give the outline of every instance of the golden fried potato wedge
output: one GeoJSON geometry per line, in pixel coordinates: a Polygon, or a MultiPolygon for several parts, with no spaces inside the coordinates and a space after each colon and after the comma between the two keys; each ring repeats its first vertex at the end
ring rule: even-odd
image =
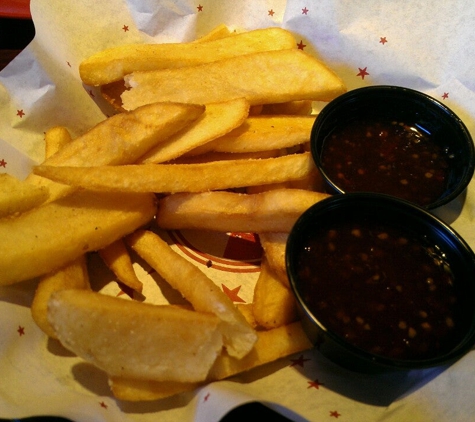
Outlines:
{"type": "Polygon", "coordinates": [[[90,291],[80,290],[65,290],[53,294],[48,304],[48,318],[60,341],[65,347],[92,364],[114,376],[161,381],[192,382],[203,381],[222,349],[222,336],[218,329],[220,321],[215,315],[188,310],[168,305],[155,305],[112,297],[90,291]]]}
{"type": "Polygon", "coordinates": [[[175,159],[192,150],[208,143],[213,140],[222,136],[243,124],[247,117],[249,112],[249,103],[242,98],[223,102],[208,104],[203,115],[190,125],[163,142],[162,142],[148,152],[137,161],[141,163],[160,163],[175,159]]]}
{"type": "Polygon", "coordinates": [[[199,42],[183,43],[137,44],[113,47],[97,53],[80,63],[79,70],[82,81],[88,85],[102,85],[122,79],[126,75],[134,71],[143,71],[159,69],[178,68],[198,65],[232,57],[249,54],[258,51],[264,51],[296,48],[296,40],[288,30],[274,27],[244,32],[230,37],[220,37],[212,40],[199,42]]]}
{"type": "Polygon", "coordinates": [[[270,269],[283,284],[290,288],[286,267],[285,255],[286,245],[289,233],[289,232],[277,232],[263,232],[259,233],[259,238],[265,254],[267,263],[270,269]]]}
{"type": "Polygon", "coordinates": [[[261,266],[261,271],[255,285],[252,309],[254,317],[259,326],[268,329],[276,328],[297,321],[298,319],[297,305],[292,291],[277,278],[271,270],[264,256],[261,266]]]}
{"type": "Polygon", "coordinates": [[[188,103],[204,104],[244,97],[253,105],[287,102],[297,100],[310,100],[329,101],[346,91],[345,85],[339,77],[323,63],[300,50],[288,49],[289,50],[268,51],[244,55],[201,65],[175,69],[168,69],[144,72],[135,71],[125,77],[126,86],[131,88],[121,95],[124,109],[131,110],[142,105],[158,101],[174,101],[188,103]]]}
{"type": "Polygon", "coordinates": [[[204,35],[197,39],[192,42],[194,42],[198,43],[199,42],[205,42],[224,38],[232,35],[236,35],[238,33],[230,31],[228,27],[224,24],[220,24],[204,35]]]}
{"type": "Polygon", "coordinates": [[[190,155],[196,155],[211,151],[237,153],[255,152],[287,148],[307,143],[315,120],[315,116],[282,116],[260,116],[247,118],[244,123],[235,129],[209,143],[190,151],[190,155]]]}
{"type": "Polygon", "coordinates": [[[251,350],[257,338],[256,333],[226,294],[196,266],[178,254],[163,240],[155,233],[143,230],[139,230],[127,237],[127,241],[132,248],[174,288],[180,292],[186,300],[190,302],[196,311],[213,313],[220,318],[221,322],[219,329],[223,336],[224,345],[231,356],[242,358],[251,350]]]}
{"type": "Polygon", "coordinates": [[[0,218],[15,214],[22,213],[35,207],[41,204],[47,200],[49,196],[49,192],[47,188],[43,186],[34,186],[26,181],[20,180],[10,174],[4,173],[0,175],[0,218]]]}
{"type": "Polygon", "coordinates": [[[91,290],[88,272],[86,255],[82,255],[70,263],[56,270],[41,277],[36,289],[31,308],[31,313],[33,319],[41,330],[50,337],[57,339],[57,336],[48,319],[48,302],[53,293],[63,290],[78,289],[91,290]]]}
{"type": "MultiPolygon", "coordinates": [[[[242,359],[238,359],[223,355],[218,358],[212,368],[206,382],[221,380],[241,373],[290,355],[310,349],[312,345],[306,336],[299,321],[291,324],[274,329],[258,332],[258,339],[251,353],[242,359]]],[[[200,386],[200,383],[174,383],[137,380],[133,380],[122,377],[109,377],[112,392],[117,399],[127,401],[152,401],[172,396],[182,392],[190,391],[200,386]]]]}
{"type": "Polygon", "coordinates": [[[130,194],[94,193],[83,191],[41,206],[14,218],[0,219],[0,285],[6,285],[40,276],[62,267],[87,252],[100,249],[149,222],[157,211],[154,194],[130,194]]]}
{"type": "Polygon", "coordinates": [[[200,192],[283,182],[305,178],[316,169],[309,153],[286,155],[278,158],[221,161],[193,164],[148,164],[117,166],[78,167],[41,165],[34,168],[34,172],[38,175],[49,178],[57,182],[96,191],[173,193],[178,192],[200,192]]]}
{"type": "Polygon", "coordinates": [[[46,131],[45,136],[45,158],[49,158],[62,148],[64,146],[73,140],[72,139],[71,135],[65,126],[54,126],[46,131]]]}
{"type": "MultiPolygon", "coordinates": [[[[195,120],[204,112],[204,106],[188,104],[158,103],[141,108],[129,113],[121,113],[106,119],[79,137],[70,142],[53,155],[45,160],[43,164],[51,166],[69,165],[73,166],[96,165],[112,165],[133,163],[158,143],[163,141],[195,120]]],[[[27,178],[29,183],[40,186],[46,186],[50,193],[49,202],[71,193],[76,189],[33,174],[27,178]]]]}
{"type": "Polygon", "coordinates": [[[277,189],[256,194],[245,194],[222,191],[197,193],[185,193],[170,195],[160,199],[158,204],[157,219],[157,224],[164,229],[191,229],[212,230],[226,232],[266,232],[289,231],[299,217],[307,208],[329,196],[328,194],[296,189],[277,189]]]}
{"type": "Polygon", "coordinates": [[[98,253],[106,265],[117,277],[119,281],[137,292],[141,293],[143,289],[143,284],[138,278],[134,270],[130,256],[123,239],[119,239],[103,248],[99,250],[98,253]]]}

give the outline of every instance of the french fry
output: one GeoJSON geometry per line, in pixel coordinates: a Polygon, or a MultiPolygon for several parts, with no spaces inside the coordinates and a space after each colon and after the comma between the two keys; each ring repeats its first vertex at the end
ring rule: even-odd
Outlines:
{"type": "Polygon", "coordinates": [[[41,204],[47,200],[49,195],[48,189],[43,186],[34,186],[26,181],[22,181],[11,175],[6,173],[0,174],[0,218],[22,213],[31,209],[41,204]]]}
{"type": "Polygon", "coordinates": [[[305,178],[316,169],[309,153],[284,156],[276,158],[221,161],[196,164],[149,164],[114,166],[80,167],[40,165],[34,168],[34,172],[38,175],[49,178],[57,182],[94,191],[175,193],[176,192],[200,192],[283,182],[305,178]]]}
{"type": "Polygon", "coordinates": [[[269,268],[283,284],[290,288],[286,267],[285,253],[287,240],[289,233],[288,232],[263,232],[259,233],[260,241],[264,251],[269,268]]]}
{"type": "Polygon", "coordinates": [[[169,245],[156,234],[149,231],[139,230],[127,237],[127,241],[132,248],[174,288],[180,292],[184,298],[190,302],[196,311],[213,313],[220,318],[221,322],[219,329],[223,336],[224,345],[230,355],[241,358],[251,350],[257,338],[255,332],[229,298],[223,291],[196,266],[173,251],[169,245]]]}
{"type": "MultiPolygon", "coordinates": [[[[222,380],[290,355],[310,349],[312,345],[306,336],[299,321],[291,324],[270,330],[258,332],[258,340],[251,353],[242,359],[238,359],[223,355],[218,358],[212,368],[208,377],[207,382],[222,380]]],[[[152,401],[172,396],[182,392],[190,391],[200,386],[200,384],[185,383],[181,384],[175,383],[133,380],[122,377],[109,377],[112,392],[117,399],[127,401],[152,401]]]]}
{"type": "Polygon", "coordinates": [[[310,133],[315,120],[315,116],[285,116],[266,116],[250,117],[240,126],[219,138],[202,146],[190,151],[190,155],[196,155],[211,151],[236,153],[255,152],[292,147],[309,142],[310,133]]]}
{"type": "Polygon", "coordinates": [[[237,99],[218,103],[208,104],[203,115],[190,125],[155,147],[143,156],[137,161],[143,163],[160,163],[171,160],[181,156],[189,151],[208,143],[213,140],[224,135],[242,124],[248,116],[249,110],[249,103],[244,99],[237,99]]]}
{"type": "Polygon", "coordinates": [[[143,288],[143,284],[138,278],[133,268],[133,264],[123,239],[119,239],[103,248],[98,251],[100,256],[109,269],[116,275],[119,281],[137,292],[141,293],[143,288]]]}
{"type": "Polygon", "coordinates": [[[295,297],[288,287],[281,282],[272,272],[264,256],[261,266],[261,270],[254,289],[253,307],[253,314],[257,324],[265,329],[276,328],[296,321],[299,319],[295,297]]]}
{"type": "Polygon", "coordinates": [[[279,28],[271,27],[246,32],[229,37],[222,37],[208,41],[185,43],[165,43],[124,45],[107,49],[97,53],[81,62],[79,69],[81,79],[85,84],[98,86],[121,80],[128,74],[135,71],[147,71],[151,70],[194,66],[242,55],[263,51],[287,49],[296,48],[296,40],[289,31],[279,28]]]}
{"type": "Polygon", "coordinates": [[[155,198],[153,194],[130,194],[92,193],[85,190],[39,207],[17,217],[0,220],[0,285],[7,285],[40,276],[62,267],[87,252],[100,249],[147,223],[153,218],[156,210],[155,198]]]}
{"type": "Polygon", "coordinates": [[[159,200],[156,223],[163,229],[189,229],[212,230],[227,232],[266,232],[289,231],[301,214],[312,205],[329,196],[324,193],[293,189],[278,189],[251,195],[229,192],[206,192],[194,194],[177,194],[167,196],[159,200]]]}
{"type": "Polygon", "coordinates": [[[45,136],[45,158],[49,158],[53,155],[63,147],[73,140],[72,139],[71,135],[67,129],[63,126],[54,126],[46,131],[45,136]]]}
{"type": "Polygon", "coordinates": [[[220,24],[212,30],[206,34],[199,38],[193,41],[194,42],[205,42],[224,38],[232,35],[236,35],[236,33],[235,32],[231,32],[228,27],[224,24],[220,24]]]}
{"type": "Polygon", "coordinates": [[[136,71],[125,77],[126,86],[131,88],[121,95],[124,109],[131,110],[145,104],[161,101],[174,101],[188,103],[204,104],[245,97],[251,105],[257,105],[301,100],[328,101],[345,92],[346,88],[340,78],[324,64],[313,57],[297,49],[269,51],[244,55],[197,66],[144,72],[136,71]]]}
{"type": "Polygon", "coordinates": [[[240,160],[259,159],[274,158],[279,157],[286,154],[282,154],[282,150],[268,150],[270,151],[265,151],[246,153],[227,153],[215,152],[213,151],[198,155],[185,155],[177,158],[168,163],[172,164],[190,164],[207,163],[217,161],[229,161],[240,160]]]}
{"type": "Polygon", "coordinates": [[[168,305],[159,306],[134,301],[130,301],[84,290],[63,290],[53,294],[48,303],[48,318],[63,346],[97,367],[114,376],[162,381],[197,382],[204,380],[222,348],[222,336],[218,329],[220,321],[214,314],[202,313],[168,305]]]}
{"type": "Polygon", "coordinates": [[[31,313],[33,319],[41,330],[50,337],[57,339],[56,334],[48,319],[47,313],[48,307],[48,302],[53,293],[63,290],[78,289],[90,290],[91,289],[87,267],[87,259],[85,255],[81,255],[75,260],[61,268],[46,275],[41,277],[37,286],[31,307],[31,313]]]}
{"type": "MultiPolygon", "coordinates": [[[[83,135],[70,142],[53,155],[45,160],[43,164],[51,166],[68,165],[72,166],[118,164],[125,164],[134,162],[151,148],[183,128],[199,117],[204,111],[204,106],[186,104],[158,103],[127,113],[118,114],[107,119],[92,128],[83,135]]],[[[50,195],[48,200],[52,201],[74,192],[75,188],[61,184],[33,174],[28,177],[28,182],[38,186],[45,186],[49,189],[50,195]]]]}

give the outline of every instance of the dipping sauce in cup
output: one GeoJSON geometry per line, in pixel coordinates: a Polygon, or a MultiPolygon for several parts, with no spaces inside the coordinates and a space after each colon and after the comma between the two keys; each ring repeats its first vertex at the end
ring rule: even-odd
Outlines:
{"type": "Polygon", "coordinates": [[[390,121],[365,119],[350,121],[336,128],[328,135],[323,147],[321,158],[322,164],[330,178],[336,182],[345,192],[368,191],[386,193],[426,206],[437,200],[446,190],[449,172],[450,162],[454,155],[433,142],[430,135],[413,123],[394,120],[390,121]]]}
{"type": "Polygon", "coordinates": [[[410,202],[389,195],[373,193],[348,193],[343,195],[334,195],[319,202],[305,211],[292,228],[286,246],[287,273],[301,313],[303,326],[310,339],[324,355],[345,367],[365,372],[400,369],[417,369],[446,364],[460,357],[475,344],[475,255],[466,242],[452,229],[428,211],[410,202]]]}
{"type": "Polygon", "coordinates": [[[321,172],[329,193],[367,192],[383,193],[407,200],[428,209],[433,209],[446,204],[461,194],[470,182],[475,169],[475,153],[472,138],[464,123],[447,107],[424,93],[398,86],[371,86],[350,91],[338,97],[326,105],[316,118],[311,134],[311,150],[316,166],[321,172]]]}

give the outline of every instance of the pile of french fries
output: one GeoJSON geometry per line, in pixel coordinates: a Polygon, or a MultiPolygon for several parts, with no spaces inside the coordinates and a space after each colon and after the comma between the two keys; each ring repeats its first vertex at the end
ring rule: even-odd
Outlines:
{"type": "Polygon", "coordinates": [[[191,43],[128,45],[99,52],[81,63],[80,73],[83,83],[100,87],[103,96],[117,112],[74,140],[65,127],[53,127],[45,133],[45,159],[23,182],[3,174],[0,183],[0,286],[38,278],[31,310],[34,321],[50,337],[58,340],[68,349],[107,373],[113,394],[119,399],[132,401],[161,399],[230,376],[312,347],[300,325],[296,305],[289,286],[284,259],[287,234],[298,217],[313,204],[328,196],[321,191],[320,179],[309,154],[308,139],[315,116],[312,112],[312,101],[328,101],[345,92],[345,85],[326,65],[298,49],[296,41],[290,32],[275,27],[235,34],[222,24],[204,37],[191,43]],[[174,251],[163,237],[163,231],[187,229],[258,233],[264,251],[252,304],[237,306],[201,269],[174,251]],[[187,305],[157,305],[109,296],[93,290],[88,259],[92,253],[97,253],[121,283],[140,293],[143,287],[134,270],[133,261],[139,256],[184,297],[187,305]]]}

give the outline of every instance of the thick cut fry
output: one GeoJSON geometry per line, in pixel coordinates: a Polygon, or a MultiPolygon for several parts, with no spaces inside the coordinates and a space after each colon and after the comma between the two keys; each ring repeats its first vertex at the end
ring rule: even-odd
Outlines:
{"type": "Polygon", "coordinates": [[[242,125],[249,113],[249,103],[244,99],[237,99],[219,103],[207,104],[204,114],[189,126],[180,131],[145,154],[138,162],[151,163],[160,163],[174,159],[223,135],[242,125]]]}
{"type": "MultiPolygon", "coordinates": [[[[256,345],[249,355],[242,359],[236,359],[222,354],[216,361],[211,370],[207,381],[211,382],[227,378],[277,360],[290,355],[310,349],[312,345],[306,336],[299,321],[291,324],[267,331],[259,331],[256,345]]],[[[183,384],[136,380],[132,380],[121,377],[110,377],[110,383],[113,394],[118,399],[126,401],[151,401],[169,397],[182,392],[190,391],[200,386],[200,384],[185,383],[183,384]]]]}
{"type": "Polygon", "coordinates": [[[124,45],[107,49],[97,53],[82,62],[79,67],[80,77],[85,84],[92,85],[102,85],[122,79],[125,75],[138,70],[142,71],[171,68],[179,68],[189,66],[194,66],[219,60],[261,51],[275,50],[296,48],[296,40],[289,31],[274,27],[245,32],[229,37],[223,37],[204,42],[178,43],[144,44],[124,45]]]}
{"type": "Polygon", "coordinates": [[[196,229],[213,230],[227,232],[262,232],[289,231],[302,213],[312,205],[329,196],[328,194],[296,189],[278,189],[251,195],[228,192],[206,192],[195,194],[177,194],[167,196],[159,200],[157,215],[157,224],[164,229],[196,229]]]}
{"type": "Polygon", "coordinates": [[[61,268],[46,275],[41,278],[37,287],[31,307],[31,311],[33,319],[41,330],[50,337],[57,339],[56,333],[48,320],[47,314],[48,306],[48,302],[53,293],[63,290],[78,289],[90,290],[90,286],[87,265],[86,255],[82,255],[72,262],[61,268]]]}
{"type": "Polygon", "coordinates": [[[199,42],[205,42],[224,38],[234,34],[235,35],[237,34],[232,32],[231,32],[228,27],[224,24],[220,24],[212,30],[206,34],[199,38],[193,41],[194,42],[198,43],[199,42]]]}
{"type": "Polygon", "coordinates": [[[0,220],[0,285],[6,285],[43,275],[67,264],[87,252],[100,249],[150,221],[154,216],[156,209],[154,194],[129,194],[93,193],[84,191],[41,206],[14,218],[0,220]]]}
{"type": "Polygon", "coordinates": [[[47,187],[42,186],[34,186],[26,181],[22,181],[6,173],[0,174],[0,218],[15,214],[21,213],[31,209],[41,204],[46,201],[49,195],[47,187]]]}
{"type": "Polygon", "coordinates": [[[294,322],[298,319],[297,305],[293,294],[290,289],[279,280],[271,271],[264,254],[264,258],[261,265],[261,271],[255,285],[254,292],[253,304],[252,308],[254,317],[258,325],[266,329],[276,328],[294,322]]]}
{"type": "Polygon", "coordinates": [[[141,293],[143,288],[143,284],[138,278],[133,268],[133,265],[129,254],[123,239],[119,239],[99,251],[99,254],[105,263],[113,272],[117,277],[119,281],[137,292],[141,293]]]}
{"type": "Polygon", "coordinates": [[[156,234],[149,231],[140,230],[128,236],[127,240],[132,248],[174,288],[180,292],[186,300],[188,300],[197,311],[214,313],[222,321],[219,328],[223,335],[224,344],[229,354],[241,358],[251,350],[257,338],[255,332],[229,298],[223,291],[196,266],[178,254],[163,240],[156,234]]]}
{"type": "Polygon", "coordinates": [[[173,101],[202,104],[244,97],[253,105],[287,102],[297,100],[313,100],[328,101],[345,92],[345,86],[341,79],[323,63],[302,51],[290,49],[249,54],[202,65],[176,69],[168,69],[144,72],[135,72],[125,77],[126,85],[131,88],[122,94],[123,107],[127,110],[158,101],[173,101]]]}
{"type": "Polygon", "coordinates": [[[285,255],[286,245],[289,233],[288,232],[263,232],[259,233],[259,238],[265,254],[267,263],[270,269],[283,284],[290,288],[286,267],[286,260],[285,255]]]}
{"type": "Polygon", "coordinates": [[[150,164],[115,166],[85,167],[61,167],[41,165],[34,168],[35,173],[61,183],[96,191],[173,193],[178,192],[200,192],[275,183],[303,179],[316,169],[309,153],[303,153],[268,159],[233,160],[194,164],[150,164]]]}
{"type": "Polygon", "coordinates": [[[60,126],[56,126],[47,130],[45,134],[45,158],[49,158],[53,155],[63,147],[73,140],[69,132],[66,127],[60,126]]]}
{"type": "Polygon", "coordinates": [[[282,150],[271,150],[267,151],[256,152],[246,153],[227,153],[215,152],[213,151],[198,155],[188,155],[182,156],[170,162],[174,164],[191,164],[206,163],[216,161],[228,161],[232,162],[235,160],[242,160],[257,159],[274,158],[279,157],[286,154],[282,154],[282,150]]]}
{"type": "MultiPolygon", "coordinates": [[[[204,106],[187,104],[159,103],[138,109],[133,112],[118,114],[107,119],[97,125],[83,135],[70,142],[49,158],[44,161],[45,165],[53,166],[68,165],[73,166],[96,165],[112,165],[133,163],[150,149],[192,122],[204,112],[204,106]]],[[[50,193],[49,202],[69,194],[76,189],[32,174],[27,178],[28,182],[36,185],[48,187],[50,193]]]]}
{"type": "Polygon", "coordinates": [[[67,290],[54,293],[49,302],[48,317],[60,341],[65,347],[99,368],[114,376],[162,381],[197,382],[204,380],[222,348],[222,338],[218,328],[220,321],[215,315],[187,310],[167,305],[159,306],[121,299],[83,290],[67,290]]]}
{"type": "Polygon", "coordinates": [[[210,151],[238,153],[264,151],[291,147],[302,144],[307,143],[315,120],[315,116],[259,116],[257,117],[249,117],[242,125],[217,139],[191,151],[190,155],[201,154],[210,151]]]}

